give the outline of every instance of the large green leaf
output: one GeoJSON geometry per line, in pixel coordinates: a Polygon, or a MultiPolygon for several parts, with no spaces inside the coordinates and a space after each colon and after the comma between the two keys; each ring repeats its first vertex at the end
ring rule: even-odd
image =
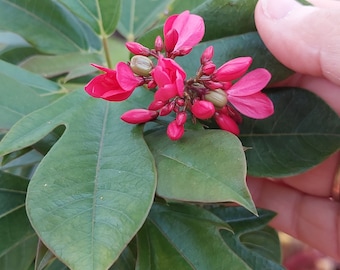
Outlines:
{"type": "Polygon", "coordinates": [[[219,207],[212,209],[219,217],[200,207],[182,204],[168,204],[164,205],[156,203],[152,208],[146,223],[137,235],[138,246],[137,270],[150,269],[230,269],[241,270],[250,269],[259,270],[268,269],[283,270],[276,260],[280,260],[280,246],[277,235],[273,230],[263,233],[267,229],[266,224],[273,217],[273,213],[260,210],[258,218],[245,209],[232,207],[231,208],[219,207]],[[235,232],[230,231],[229,224],[234,228],[235,232]],[[257,249],[255,245],[261,245],[257,249]],[[266,247],[263,242],[268,243],[266,247]]]}
{"type": "Polygon", "coordinates": [[[42,0],[0,0],[0,29],[13,32],[19,34],[32,45],[42,52],[53,54],[64,53],[78,51],[87,51],[92,47],[97,49],[101,48],[98,38],[91,32],[89,27],[79,21],[75,16],[56,1],[48,0],[40,1],[42,0]]]}
{"type": "Polygon", "coordinates": [[[5,154],[35,143],[59,125],[65,125],[66,129],[62,137],[47,154],[39,166],[29,185],[27,200],[27,209],[32,225],[44,243],[72,269],[106,269],[113,263],[144,222],[153,201],[155,188],[154,161],[142,137],[142,128],[124,123],[119,119],[120,115],[131,107],[130,102],[112,103],[91,98],[82,89],[66,96],[47,107],[32,113],[17,123],[6,135],[0,144],[0,153],[5,154]]]}
{"type": "MultiPolygon", "coordinates": [[[[11,64],[5,62],[0,60],[0,74],[5,75],[15,80],[19,83],[23,84],[25,86],[31,87],[38,94],[46,94],[50,93],[51,94],[61,89],[61,87],[56,83],[46,79],[36,74],[30,72],[11,64]]],[[[0,87],[1,95],[4,88],[6,87],[0,87]]],[[[3,98],[7,95],[3,95],[2,99],[3,98]]]]}
{"type": "Polygon", "coordinates": [[[0,103],[0,129],[7,130],[17,121],[27,114],[48,104],[48,100],[47,100],[36,93],[32,88],[22,84],[16,80],[0,73],[0,96],[1,94],[0,103]]]}
{"type": "Polygon", "coordinates": [[[131,41],[145,33],[148,30],[157,23],[166,10],[167,5],[172,1],[170,0],[123,0],[122,3],[122,11],[119,23],[118,24],[118,31],[127,39],[131,41]]]}
{"type": "Polygon", "coordinates": [[[101,54],[97,53],[86,53],[77,52],[73,53],[63,54],[50,56],[44,55],[39,55],[33,56],[29,58],[25,61],[20,64],[25,69],[34,73],[39,74],[45,77],[54,77],[58,75],[69,73],[76,70],[82,70],[82,72],[79,72],[79,77],[89,74],[96,70],[89,64],[93,63],[100,64],[103,62],[101,54]]]}
{"type": "Polygon", "coordinates": [[[249,148],[246,152],[248,164],[248,173],[255,176],[264,177],[278,177],[287,176],[300,173],[318,164],[340,148],[340,118],[326,103],[314,94],[306,90],[295,88],[276,88],[267,92],[269,96],[273,101],[275,108],[275,112],[273,116],[263,120],[257,120],[245,118],[241,127],[241,133],[240,138],[244,146],[249,148]]]}
{"type": "Polygon", "coordinates": [[[0,171],[0,233],[1,237],[0,246],[0,269],[27,269],[34,259],[37,242],[37,237],[28,220],[25,210],[25,199],[28,180],[17,176],[0,171]]]}
{"type": "Polygon", "coordinates": [[[71,1],[67,0],[58,0],[63,4],[73,13],[85,22],[99,35],[103,36],[107,36],[111,35],[114,31],[118,22],[119,17],[120,13],[121,0],[94,0],[90,1],[86,0],[71,1]]]}
{"type": "Polygon", "coordinates": [[[228,231],[221,231],[221,235],[230,248],[237,254],[254,270],[283,270],[283,268],[280,264],[281,258],[280,242],[277,233],[271,228],[265,225],[276,215],[274,213],[263,209],[258,209],[258,218],[244,209],[239,207],[215,207],[210,210],[233,228],[234,234],[233,234],[228,231]]]}
{"type": "Polygon", "coordinates": [[[206,29],[205,33],[204,40],[211,40],[229,36],[237,35],[257,30],[256,29],[254,19],[254,11],[257,1],[258,0],[208,0],[196,8],[192,10],[192,13],[199,15],[204,18],[206,29]]]}
{"type": "Polygon", "coordinates": [[[157,194],[162,197],[173,200],[204,202],[212,202],[231,201],[239,203],[251,211],[256,212],[245,182],[246,172],[246,162],[243,149],[241,144],[237,137],[229,133],[219,130],[207,130],[187,131],[181,140],[177,141],[172,141],[168,139],[164,130],[149,134],[146,138],[149,146],[155,158],[158,178],[157,194]]]}

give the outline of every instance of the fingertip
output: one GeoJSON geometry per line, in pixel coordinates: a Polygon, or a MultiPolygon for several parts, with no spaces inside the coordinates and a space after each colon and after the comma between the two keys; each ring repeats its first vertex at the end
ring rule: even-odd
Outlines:
{"type": "Polygon", "coordinates": [[[324,77],[339,85],[340,85],[340,62],[338,61],[340,54],[340,28],[336,27],[340,22],[340,2],[339,9],[325,8],[320,8],[313,6],[305,6],[301,5],[294,0],[259,0],[255,12],[255,21],[259,34],[267,47],[279,61],[288,67],[297,72],[314,76],[319,76],[324,77]]]}

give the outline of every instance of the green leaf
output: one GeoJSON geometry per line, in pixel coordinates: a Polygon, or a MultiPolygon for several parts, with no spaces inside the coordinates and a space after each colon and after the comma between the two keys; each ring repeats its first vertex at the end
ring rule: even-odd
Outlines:
{"type": "Polygon", "coordinates": [[[48,104],[48,101],[40,96],[31,88],[20,83],[14,79],[0,73],[0,82],[1,80],[0,91],[1,95],[0,102],[0,129],[7,130],[17,121],[27,114],[48,104]]]}
{"type": "Polygon", "coordinates": [[[142,35],[160,20],[166,10],[167,5],[172,1],[170,0],[123,0],[122,3],[122,11],[119,23],[118,24],[118,30],[127,40],[131,41],[142,35]]]}
{"type": "Polygon", "coordinates": [[[78,1],[58,0],[65,6],[74,14],[89,25],[98,35],[106,36],[110,36],[114,31],[117,25],[120,13],[121,0],[98,0],[88,1],[82,0],[78,1]]]}
{"type": "Polygon", "coordinates": [[[25,210],[25,198],[28,181],[29,180],[0,171],[0,233],[1,237],[0,246],[0,269],[27,269],[34,259],[37,242],[37,237],[28,220],[25,210]]]}
{"type": "Polygon", "coordinates": [[[171,141],[166,135],[166,131],[163,130],[149,134],[146,138],[148,144],[155,158],[157,169],[158,180],[157,191],[158,195],[167,199],[176,200],[202,202],[212,202],[231,201],[239,203],[256,214],[256,210],[251,198],[245,182],[246,172],[246,163],[243,149],[241,144],[237,137],[229,133],[219,130],[211,130],[187,131],[181,140],[177,141],[171,141]]]}
{"type": "Polygon", "coordinates": [[[257,120],[245,118],[241,127],[241,131],[240,138],[244,146],[251,148],[246,153],[248,164],[248,173],[255,176],[264,177],[282,177],[301,173],[325,160],[328,156],[337,151],[340,147],[340,125],[339,116],[322,100],[314,94],[308,91],[297,88],[276,88],[268,91],[267,93],[274,103],[275,111],[273,116],[263,120],[257,120]]]}
{"type": "Polygon", "coordinates": [[[27,199],[27,211],[32,224],[38,235],[51,251],[72,269],[106,269],[113,263],[141,226],[146,218],[154,197],[155,185],[154,162],[142,136],[142,128],[124,123],[120,120],[120,115],[131,107],[130,102],[112,103],[91,98],[81,89],[60,99],[51,105],[32,113],[17,123],[6,135],[0,144],[0,153],[4,154],[35,143],[59,125],[65,125],[66,129],[62,137],[51,149],[40,164],[29,185],[27,199]]]}
{"type": "MultiPolygon", "coordinates": [[[[7,63],[4,61],[0,60],[0,74],[5,75],[9,77],[26,86],[30,87],[35,90],[37,94],[46,94],[55,92],[60,90],[60,86],[56,83],[46,79],[38,75],[25,70],[17,66],[7,63]]],[[[1,86],[0,90],[3,91],[2,88],[7,89],[1,86]]],[[[5,96],[7,95],[2,95],[5,96]]]]}
{"type": "Polygon", "coordinates": [[[57,2],[50,0],[32,0],[28,2],[25,0],[0,0],[0,29],[16,33],[20,35],[27,41],[40,51],[45,53],[54,54],[88,50],[92,47],[96,49],[100,48],[99,40],[94,34],[71,13],[57,2]]]}
{"type": "Polygon", "coordinates": [[[196,8],[192,10],[192,13],[199,15],[204,18],[205,26],[206,30],[203,40],[207,41],[224,37],[242,34],[244,33],[251,32],[256,30],[254,19],[254,11],[257,1],[258,0],[211,0],[205,2],[196,8]]]}
{"type": "MultiPolygon", "coordinates": [[[[29,71],[34,73],[39,74],[45,77],[54,77],[62,74],[74,72],[78,71],[78,77],[86,75],[91,73],[95,71],[95,69],[89,65],[93,63],[101,64],[103,62],[102,57],[99,53],[86,53],[76,52],[72,53],[50,56],[44,55],[39,55],[33,56],[29,58],[21,64],[21,67],[29,71]]],[[[72,76],[73,78],[76,76],[72,76]]]]}
{"type": "Polygon", "coordinates": [[[259,270],[267,269],[274,270],[283,270],[283,268],[280,264],[281,260],[280,242],[277,233],[266,225],[275,215],[274,213],[263,209],[258,209],[258,218],[244,209],[239,207],[212,207],[211,211],[227,223],[233,228],[234,234],[227,231],[221,231],[221,235],[230,248],[252,268],[250,269],[259,270]]]}
{"type": "Polygon", "coordinates": [[[250,32],[248,33],[219,39],[211,41],[203,42],[196,46],[191,53],[183,57],[177,58],[175,59],[182,67],[190,77],[195,75],[200,65],[200,57],[205,48],[209,46],[214,46],[214,56],[213,60],[217,67],[234,58],[242,56],[250,56],[253,58],[253,62],[249,70],[257,68],[266,68],[272,75],[272,82],[283,80],[293,73],[290,70],[281,64],[268,50],[260,38],[257,32],[250,32]]]}
{"type": "Polygon", "coordinates": [[[228,247],[220,235],[220,231],[230,230],[230,226],[206,210],[192,205],[178,204],[170,204],[164,205],[158,204],[154,204],[149,214],[148,221],[143,228],[138,234],[138,253],[137,270],[150,269],[223,269],[227,266],[233,266],[233,269],[251,269],[237,256],[228,247]]]}

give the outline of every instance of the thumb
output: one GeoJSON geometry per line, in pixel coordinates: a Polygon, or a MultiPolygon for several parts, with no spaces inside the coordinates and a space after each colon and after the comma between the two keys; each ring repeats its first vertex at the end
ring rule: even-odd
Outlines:
{"type": "Polygon", "coordinates": [[[259,0],[255,12],[255,19],[257,28],[261,37],[268,48],[278,60],[288,67],[297,72],[314,76],[323,77],[340,86],[340,2],[326,0],[322,7],[310,6],[304,6],[293,0],[259,0]],[[327,8],[327,2],[331,4],[327,8]]]}

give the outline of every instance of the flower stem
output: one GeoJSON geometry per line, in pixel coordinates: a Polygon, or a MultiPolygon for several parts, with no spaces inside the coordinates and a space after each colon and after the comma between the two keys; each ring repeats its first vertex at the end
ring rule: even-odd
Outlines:
{"type": "Polygon", "coordinates": [[[102,42],[103,46],[105,59],[107,64],[108,68],[112,69],[112,63],[110,57],[108,42],[108,38],[105,36],[102,37],[102,42]]]}

